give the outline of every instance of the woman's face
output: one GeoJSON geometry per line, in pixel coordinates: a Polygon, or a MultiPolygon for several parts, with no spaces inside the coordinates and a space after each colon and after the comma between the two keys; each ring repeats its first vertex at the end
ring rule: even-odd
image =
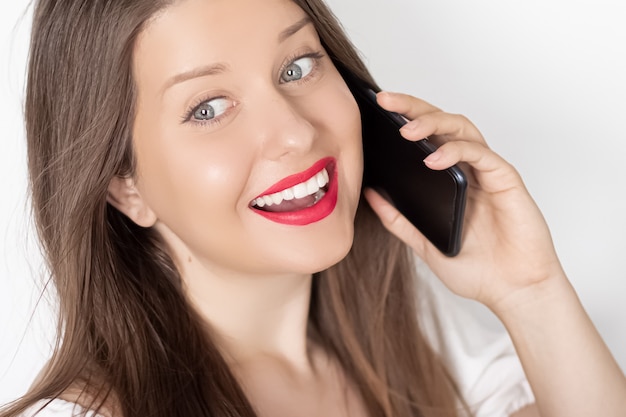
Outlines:
{"type": "Polygon", "coordinates": [[[215,274],[262,274],[309,273],[324,269],[340,260],[352,245],[354,216],[359,199],[362,171],[360,116],[353,97],[322,47],[312,23],[298,6],[287,0],[186,0],[164,10],[151,21],[138,39],[134,53],[134,76],[139,90],[133,140],[137,162],[137,187],[143,201],[158,216],[156,226],[173,249],[179,266],[191,263],[215,274]]]}

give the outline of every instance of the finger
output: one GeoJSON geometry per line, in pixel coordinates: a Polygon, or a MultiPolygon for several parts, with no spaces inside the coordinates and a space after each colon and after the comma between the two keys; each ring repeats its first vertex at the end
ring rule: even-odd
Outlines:
{"type": "Polygon", "coordinates": [[[436,112],[423,115],[411,121],[400,129],[402,135],[406,138],[412,140],[418,140],[425,137],[429,137],[436,143],[440,145],[449,141],[461,139],[467,141],[480,143],[486,146],[484,138],[476,126],[463,115],[452,114],[441,112],[436,112]]]}
{"type": "Polygon", "coordinates": [[[431,259],[433,256],[444,257],[431,242],[418,230],[390,203],[377,192],[369,187],[364,190],[364,195],[371,207],[380,219],[384,227],[414,250],[419,257],[425,260],[431,259]]]}
{"type": "Polygon", "coordinates": [[[476,181],[481,187],[484,190],[491,193],[501,192],[523,184],[519,175],[512,165],[487,147],[479,143],[464,141],[452,141],[443,145],[425,159],[424,162],[429,168],[436,170],[441,170],[446,169],[456,164],[465,162],[472,168],[476,181]]]}
{"type": "Polygon", "coordinates": [[[442,110],[425,101],[409,95],[400,93],[384,92],[377,93],[377,101],[380,106],[389,111],[395,112],[400,114],[411,120],[415,119],[425,114],[436,112],[440,112],[442,110]]]}

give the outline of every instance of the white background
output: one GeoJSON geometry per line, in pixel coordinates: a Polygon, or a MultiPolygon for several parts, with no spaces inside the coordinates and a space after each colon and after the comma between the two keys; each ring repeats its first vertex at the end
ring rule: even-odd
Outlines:
{"type": "MultiPolygon", "coordinates": [[[[626,367],[626,177],[624,173],[626,154],[626,5],[624,1],[537,0],[515,1],[487,0],[331,0],[331,5],[364,55],[376,79],[386,89],[407,92],[423,98],[451,112],[465,114],[477,124],[493,147],[519,169],[549,222],[559,255],[587,310],[624,370],[626,367]]],[[[53,319],[46,300],[35,310],[42,276],[38,252],[34,243],[27,210],[24,137],[22,132],[21,107],[29,18],[20,18],[27,4],[26,0],[0,2],[0,119],[1,123],[0,162],[1,193],[0,200],[0,404],[22,394],[49,354],[53,319]]]]}

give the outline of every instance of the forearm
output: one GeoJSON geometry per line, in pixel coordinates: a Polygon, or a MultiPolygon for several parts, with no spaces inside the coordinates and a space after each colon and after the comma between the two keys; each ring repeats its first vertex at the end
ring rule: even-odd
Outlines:
{"type": "Polygon", "coordinates": [[[511,336],[534,393],[542,417],[586,417],[590,416],[623,417],[626,412],[626,379],[584,310],[574,290],[563,275],[519,294],[514,299],[508,300],[496,312],[505,325],[511,336]]]}

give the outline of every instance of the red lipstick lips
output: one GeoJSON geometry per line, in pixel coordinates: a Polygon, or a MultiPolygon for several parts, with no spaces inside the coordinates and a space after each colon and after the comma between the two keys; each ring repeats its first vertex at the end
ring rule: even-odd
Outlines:
{"type": "MultiPolygon", "coordinates": [[[[306,170],[289,176],[279,181],[257,197],[253,201],[250,208],[258,214],[272,221],[283,224],[301,226],[310,224],[321,220],[331,214],[335,207],[337,202],[338,188],[338,182],[336,172],[336,160],[331,157],[326,157],[318,161],[306,170]],[[321,197],[311,204],[305,207],[291,210],[265,210],[261,209],[263,197],[268,198],[270,195],[283,192],[290,194],[292,188],[297,189],[303,187],[303,184],[310,180],[324,170],[326,170],[328,182],[325,187],[326,191],[320,190],[321,197]],[[260,201],[261,204],[253,203],[260,201]]],[[[304,197],[296,195],[295,200],[286,202],[288,207],[298,206],[292,202],[304,197]]],[[[308,195],[305,197],[310,200],[312,196],[308,195]]]]}

